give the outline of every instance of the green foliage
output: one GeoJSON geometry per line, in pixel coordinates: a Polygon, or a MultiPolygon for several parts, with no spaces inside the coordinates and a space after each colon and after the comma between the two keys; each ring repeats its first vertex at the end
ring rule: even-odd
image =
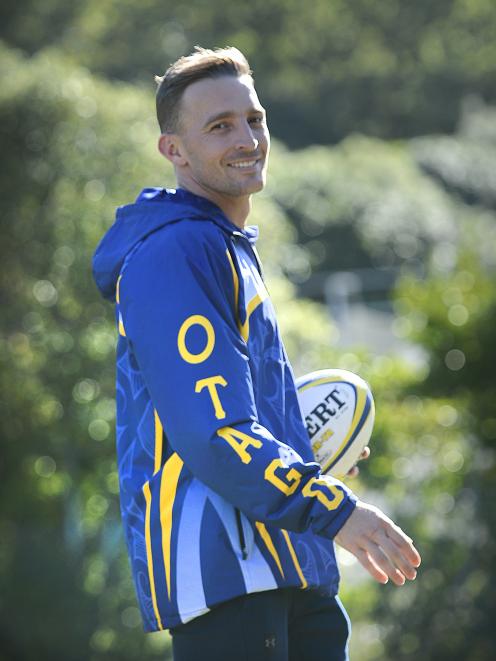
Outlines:
{"type": "MultiPolygon", "coordinates": [[[[416,583],[403,590],[373,587],[382,594],[373,598],[374,616],[372,623],[362,605],[363,583],[356,587],[346,584],[351,611],[357,613],[359,622],[354,642],[360,659],[492,659],[494,643],[491,616],[495,584],[493,568],[496,557],[494,500],[496,469],[496,420],[493,412],[496,393],[493,374],[495,359],[493,332],[496,315],[496,291],[494,287],[496,264],[496,216],[482,206],[487,204],[489,185],[472,195],[470,208],[460,203],[460,198],[474,180],[471,170],[471,151],[454,149],[450,154],[443,137],[422,141],[433,149],[444,147],[445,158],[437,162],[439,174],[447,162],[454,163],[467,174],[457,180],[452,209],[456,231],[451,240],[437,241],[431,254],[425,279],[407,275],[399,284],[396,296],[397,318],[394,325],[403,336],[422,345],[427,355],[426,368],[402,381],[394,375],[392,388],[386,371],[371,381],[379,398],[373,455],[365,478],[366,498],[383,498],[399,522],[411,533],[423,554],[423,565],[416,583]],[[365,645],[368,651],[363,657],[358,650],[365,645]]],[[[488,143],[486,157],[491,153],[494,117],[490,109],[481,108],[464,118],[460,140],[464,139],[466,126],[478,127],[477,144],[488,143]]]]}
{"type": "Polygon", "coordinates": [[[171,658],[167,634],[143,637],[121,534],[113,441],[115,332],[111,307],[101,302],[91,280],[90,257],[119,204],[132,200],[143,186],[172,184],[172,173],[153,148],[156,137],[152,92],[95,77],[89,70],[145,85],[172,60],[198,42],[208,46],[235,43],[250,56],[274,128],[290,145],[345,139],[335,148],[314,147],[294,153],[274,143],[269,188],[255,200],[251,221],[262,226],[260,248],[285,340],[297,374],[330,365],[357,371],[372,383],[378,410],[372,456],[354,487],[366,499],[383,506],[415,539],[425,560],[416,583],[401,589],[374,585],[351,559],[343,554],[343,595],[354,622],[352,657],[360,661],[398,659],[493,659],[494,636],[490,617],[493,609],[495,442],[496,435],[493,331],[496,319],[494,178],[495,110],[472,99],[466,103],[457,133],[390,143],[350,133],[357,130],[378,136],[406,136],[454,128],[460,98],[470,91],[494,100],[494,13],[490,0],[446,0],[436,3],[318,1],[309,8],[291,0],[248,3],[211,3],[195,0],[187,5],[121,2],[21,2],[3,4],[0,15],[7,42],[32,54],[48,44],[54,47],[30,58],[3,46],[0,52],[0,132],[5,163],[0,180],[2,242],[0,360],[2,459],[0,466],[0,646],[3,659],[121,660],[171,658]],[[425,363],[413,366],[393,357],[336,348],[337,333],[320,304],[297,299],[296,287],[321,271],[384,265],[410,269],[397,290],[395,331],[424,349],[425,363]]]}
{"type": "Polygon", "coordinates": [[[307,264],[302,264],[299,274],[295,264],[287,259],[286,272],[297,282],[304,282],[313,273],[363,267],[408,265],[419,268],[435,244],[451,239],[456,230],[452,201],[431,179],[419,171],[406,145],[352,135],[335,148],[313,147],[296,152],[276,152],[273,158],[268,190],[284,211],[292,219],[297,230],[298,245],[308,251],[307,264]]]}
{"type": "Polygon", "coordinates": [[[419,138],[412,142],[412,150],[416,160],[423,169],[442,182],[449,191],[458,195],[467,203],[481,205],[494,209],[496,205],[496,187],[495,183],[496,161],[496,112],[493,108],[484,106],[478,98],[466,100],[456,136],[443,136],[419,138]]]}
{"type": "Polygon", "coordinates": [[[210,47],[233,44],[245,51],[254,67],[259,90],[270,111],[273,133],[293,147],[314,143],[334,143],[354,131],[381,137],[402,137],[454,130],[462,99],[469,94],[479,94],[488,101],[495,101],[496,17],[492,0],[443,0],[406,3],[399,0],[315,0],[310,7],[294,0],[254,0],[249,3],[230,0],[194,0],[180,4],[166,0],[93,0],[62,3],[57,0],[41,3],[24,0],[2,3],[3,36],[12,45],[33,52],[47,45],[55,45],[91,71],[153,87],[153,74],[162,73],[169,63],[199,44],[210,47]]]}
{"type": "MultiPolygon", "coordinates": [[[[491,616],[495,585],[492,567],[496,558],[496,544],[491,533],[496,523],[493,506],[496,470],[494,400],[496,393],[491,371],[495,363],[493,343],[489,338],[489,323],[495,319],[496,295],[493,284],[495,263],[486,266],[462,250],[451,271],[442,273],[434,266],[429,278],[421,283],[410,278],[403,281],[398,291],[398,306],[403,316],[424,316],[422,327],[410,326],[412,334],[429,353],[429,370],[405,385],[402,396],[395,392],[392,401],[380,400],[381,412],[376,429],[375,452],[367,476],[367,486],[380,492],[418,544],[423,556],[423,567],[415,584],[405,590],[385,589],[375,608],[377,623],[371,659],[492,659],[493,639],[491,616]],[[392,474],[398,479],[382,482],[392,474]]],[[[350,600],[359,603],[358,591],[350,600]]]]}

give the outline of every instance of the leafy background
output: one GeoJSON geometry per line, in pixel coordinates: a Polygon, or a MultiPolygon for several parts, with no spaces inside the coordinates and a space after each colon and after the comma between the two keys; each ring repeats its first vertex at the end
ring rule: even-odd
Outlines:
{"type": "Polygon", "coordinates": [[[1,661],[171,659],[168,633],[143,636],[121,533],[114,449],[114,331],[111,307],[100,300],[90,276],[90,258],[97,241],[112,221],[115,206],[132,200],[143,186],[172,185],[172,173],[157,154],[153,76],[194,46],[238,45],[250,59],[275,139],[268,189],[256,198],[252,221],[262,226],[261,252],[289,352],[297,374],[329,364],[355,370],[371,382],[378,408],[372,456],[353,486],[359,495],[384,507],[414,538],[425,559],[417,581],[401,589],[374,584],[348,554],[342,553],[342,596],[353,619],[352,658],[358,661],[413,659],[488,661],[495,656],[495,442],[496,288],[496,11],[492,0],[443,0],[406,3],[396,0],[316,0],[310,8],[295,0],[193,1],[183,4],[154,0],[5,1],[0,8],[0,129],[3,163],[0,179],[1,233],[0,421],[0,657],[1,661]],[[381,355],[365,345],[341,349],[338,328],[308,285],[327,272],[363,268],[379,271],[387,266],[401,272],[393,297],[395,334],[422,349],[422,360],[413,363],[391,353],[381,355]]]}

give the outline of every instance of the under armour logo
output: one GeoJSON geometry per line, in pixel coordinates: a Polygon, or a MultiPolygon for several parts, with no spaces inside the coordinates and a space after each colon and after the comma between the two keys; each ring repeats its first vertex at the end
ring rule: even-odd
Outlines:
{"type": "Polygon", "coordinates": [[[265,639],[265,647],[268,648],[275,648],[276,644],[276,637],[274,636],[270,636],[265,639]]]}

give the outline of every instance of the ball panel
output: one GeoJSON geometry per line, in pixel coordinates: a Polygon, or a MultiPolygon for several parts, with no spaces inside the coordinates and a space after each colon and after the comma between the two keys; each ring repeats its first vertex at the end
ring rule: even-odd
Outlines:
{"type": "Polygon", "coordinates": [[[350,447],[354,442],[358,440],[358,436],[360,435],[369,415],[371,408],[371,399],[366,392],[360,390],[356,391],[356,399],[354,415],[348,430],[348,432],[339,448],[335,452],[333,463],[336,463],[350,447]]]}
{"type": "Polygon", "coordinates": [[[356,463],[363,449],[369,441],[373,428],[375,413],[373,398],[367,383],[357,375],[345,370],[332,369],[313,372],[302,377],[296,382],[300,406],[307,429],[315,458],[321,465],[323,473],[329,472],[336,477],[344,477],[356,463]],[[329,385],[335,386],[329,391],[329,385]]]}
{"type": "Polygon", "coordinates": [[[345,477],[348,472],[357,462],[363,450],[369,442],[373,429],[375,414],[374,404],[370,397],[367,397],[367,404],[358,426],[351,435],[346,445],[341,451],[333,455],[323,468],[323,472],[329,472],[334,476],[340,478],[345,477]]]}
{"type": "Polygon", "coordinates": [[[337,454],[343,449],[349,439],[346,430],[352,430],[354,417],[356,412],[356,390],[354,386],[348,383],[343,383],[342,379],[319,379],[314,387],[310,386],[303,395],[301,400],[302,408],[306,413],[306,420],[311,442],[317,461],[327,470],[337,454]],[[329,390],[329,383],[340,384],[339,393],[334,389],[329,390]],[[330,456],[329,451],[332,445],[333,451],[330,456]]]}

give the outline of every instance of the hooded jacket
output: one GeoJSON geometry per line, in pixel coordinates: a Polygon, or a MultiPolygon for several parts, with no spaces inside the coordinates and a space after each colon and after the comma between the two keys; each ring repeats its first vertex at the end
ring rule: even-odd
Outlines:
{"type": "Polygon", "coordinates": [[[146,632],[175,627],[205,613],[215,605],[243,594],[289,586],[326,588],[330,595],[337,592],[338,576],[332,540],[354,509],[355,497],[341,482],[322,474],[314,458],[299,408],[292,371],[287,358],[255,250],[258,228],[237,229],[214,203],[183,190],[145,189],[134,204],[118,208],[115,222],[97,248],[93,262],[95,278],[103,297],[115,301],[118,333],[117,360],[117,453],[122,517],[136,590],[146,632]]]}

